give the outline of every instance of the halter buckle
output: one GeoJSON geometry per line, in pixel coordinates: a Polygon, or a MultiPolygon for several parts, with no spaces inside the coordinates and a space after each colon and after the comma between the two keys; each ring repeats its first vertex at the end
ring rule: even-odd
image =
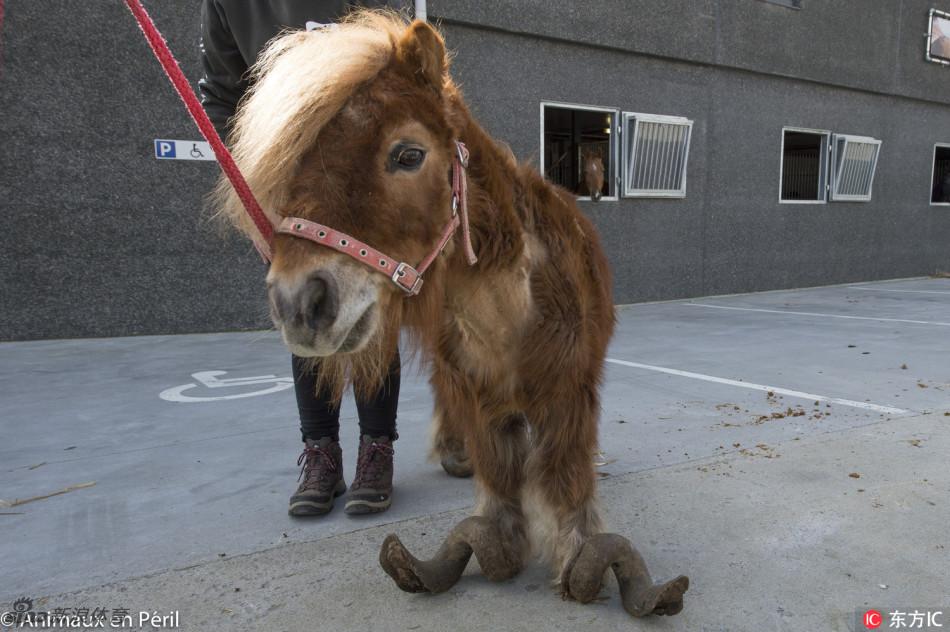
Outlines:
{"type": "Polygon", "coordinates": [[[421,288],[423,281],[422,276],[413,268],[404,262],[400,262],[397,267],[391,278],[392,281],[401,289],[411,296],[417,295],[421,288]],[[411,285],[407,285],[403,280],[410,274],[416,275],[411,285]],[[411,273],[407,272],[408,269],[411,273]]]}
{"type": "Polygon", "coordinates": [[[458,157],[459,162],[463,168],[467,168],[469,163],[469,152],[464,144],[460,141],[456,141],[457,159],[458,157]]]}

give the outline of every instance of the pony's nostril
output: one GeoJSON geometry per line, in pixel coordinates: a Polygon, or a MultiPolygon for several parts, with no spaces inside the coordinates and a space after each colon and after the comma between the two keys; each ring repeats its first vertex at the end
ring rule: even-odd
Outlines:
{"type": "Polygon", "coordinates": [[[278,323],[282,322],[286,322],[293,318],[294,314],[294,305],[291,299],[285,293],[281,292],[279,287],[275,284],[268,282],[268,296],[272,320],[278,323]]]}
{"type": "Polygon", "coordinates": [[[329,327],[335,321],[338,314],[339,302],[336,282],[331,275],[323,272],[316,272],[308,280],[301,296],[301,311],[305,321],[311,329],[317,330],[329,327]]]}

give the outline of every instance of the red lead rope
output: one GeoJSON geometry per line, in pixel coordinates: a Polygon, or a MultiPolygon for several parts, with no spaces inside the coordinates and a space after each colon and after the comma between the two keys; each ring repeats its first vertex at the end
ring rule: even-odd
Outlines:
{"type": "MultiPolygon", "coordinates": [[[[260,253],[268,262],[270,258],[269,245],[274,233],[273,227],[257,201],[229,151],[218,134],[161,34],[139,0],[125,0],[160,64],[184,103],[199,129],[212,148],[221,168],[229,179],[262,237],[264,244],[257,247],[260,253]]],[[[2,0],[0,0],[0,12],[2,12],[2,0]]]]}

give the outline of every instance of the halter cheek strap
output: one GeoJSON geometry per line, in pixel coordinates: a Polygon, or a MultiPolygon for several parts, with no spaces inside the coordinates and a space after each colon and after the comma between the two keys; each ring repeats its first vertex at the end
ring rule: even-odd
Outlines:
{"type": "Polygon", "coordinates": [[[347,234],[316,222],[296,217],[285,217],[275,232],[296,236],[333,249],[347,255],[391,279],[398,287],[411,296],[418,295],[423,283],[422,276],[446,246],[458,228],[462,226],[463,246],[469,266],[478,262],[471,243],[467,201],[467,181],[466,170],[470,153],[462,142],[456,141],[456,154],[453,160],[452,218],[445,227],[435,248],[415,267],[392,258],[347,234]]]}

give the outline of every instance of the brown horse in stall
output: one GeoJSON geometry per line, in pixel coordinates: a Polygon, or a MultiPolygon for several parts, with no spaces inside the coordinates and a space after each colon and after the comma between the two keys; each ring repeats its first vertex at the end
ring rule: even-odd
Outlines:
{"type": "MultiPolygon", "coordinates": [[[[615,569],[627,611],[635,615],[678,613],[689,581],[683,576],[655,587],[639,554],[620,536],[601,533],[592,456],[596,449],[599,394],[606,348],[614,325],[609,270],[595,230],[577,208],[573,195],[546,182],[533,168],[520,165],[474,121],[450,75],[442,36],[424,22],[407,23],[393,14],[359,12],[333,30],[287,34],[272,44],[256,68],[252,92],[236,117],[234,155],[273,222],[282,226],[272,245],[274,257],[267,279],[273,319],[288,347],[299,356],[320,357],[321,379],[341,392],[346,383],[368,389],[382,378],[402,327],[408,329],[431,366],[436,412],[436,448],[466,445],[478,484],[479,502],[474,516],[459,523],[432,561],[417,561],[393,535],[384,541],[380,561],[402,590],[440,592],[456,582],[473,552],[491,579],[509,578],[521,571],[529,556],[529,520],[545,534],[540,546],[553,564],[564,594],[586,603],[598,595],[607,566],[615,569]],[[358,257],[389,252],[394,260],[414,262],[439,252],[446,224],[458,223],[453,199],[460,191],[477,263],[450,239],[426,271],[424,287],[410,290],[396,276],[377,274],[387,259],[362,265],[358,257]],[[463,175],[457,140],[470,149],[466,196],[463,175]],[[358,244],[360,254],[340,254],[350,241],[358,244]],[[336,243],[318,246],[329,230],[336,243]],[[317,231],[306,237],[297,231],[308,225],[317,231]]],[[[255,237],[234,192],[223,180],[217,192],[222,213],[255,237]]]]}
{"type": "Polygon", "coordinates": [[[582,161],[582,180],[579,193],[582,195],[589,195],[592,201],[599,202],[603,195],[603,190],[605,179],[605,167],[603,159],[599,153],[588,150],[583,152],[582,161]]]}

